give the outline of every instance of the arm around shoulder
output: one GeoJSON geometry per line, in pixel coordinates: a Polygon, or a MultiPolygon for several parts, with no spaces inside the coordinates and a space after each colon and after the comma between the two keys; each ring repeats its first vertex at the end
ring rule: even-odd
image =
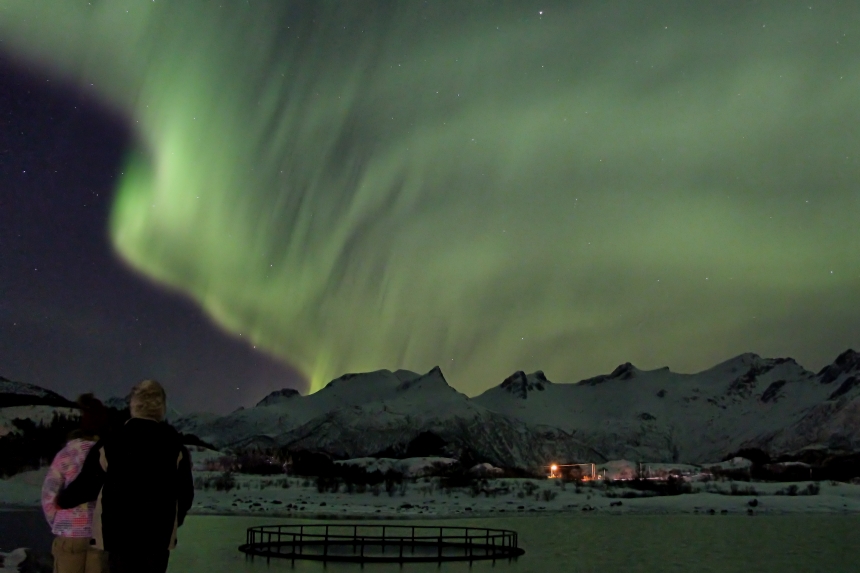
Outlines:
{"type": "Polygon", "coordinates": [[[87,502],[96,500],[104,482],[105,472],[102,467],[100,458],[103,450],[103,443],[98,441],[90,450],[79,475],[58,494],[56,502],[59,507],[65,509],[72,508],[87,502]]]}

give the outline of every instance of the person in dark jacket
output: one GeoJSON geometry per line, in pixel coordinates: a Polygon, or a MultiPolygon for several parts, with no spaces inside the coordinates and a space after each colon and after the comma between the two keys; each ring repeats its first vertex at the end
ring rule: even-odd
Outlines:
{"type": "Polygon", "coordinates": [[[166,395],[161,385],[153,380],[145,380],[133,388],[130,400],[131,418],[116,432],[92,447],[79,476],[57,496],[57,506],[74,507],[87,501],[96,500],[92,545],[107,550],[110,573],[165,573],[169,558],[169,550],[175,548],[177,531],[193,501],[193,484],[190,454],[182,444],[179,433],[164,421],[166,410],[166,395]]]}

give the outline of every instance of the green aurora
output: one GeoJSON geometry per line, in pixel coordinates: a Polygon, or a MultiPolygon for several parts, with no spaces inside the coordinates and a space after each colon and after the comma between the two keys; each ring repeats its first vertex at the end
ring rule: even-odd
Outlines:
{"type": "Polygon", "coordinates": [[[423,372],[438,363],[454,386],[470,395],[496,384],[513,371],[543,369],[551,380],[571,382],[629,360],[641,368],[701,369],[741,352],[791,356],[817,367],[860,339],[860,191],[860,9],[855,2],[800,3],[788,0],[749,2],[316,1],[0,0],[0,51],[55,78],[73,82],[127,119],[138,137],[115,194],[109,234],[118,254],[138,271],[195,299],[221,327],[294,365],[310,378],[312,392],[343,372],[404,368],[423,372]]]}

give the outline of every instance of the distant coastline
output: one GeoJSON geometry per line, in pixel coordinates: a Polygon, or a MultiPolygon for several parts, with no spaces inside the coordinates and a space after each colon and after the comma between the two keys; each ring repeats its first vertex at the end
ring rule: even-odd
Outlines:
{"type": "MultiPolygon", "coordinates": [[[[312,478],[236,474],[234,487],[224,492],[211,488],[197,488],[191,515],[262,516],[277,518],[341,519],[431,519],[477,517],[511,517],[522,515],[570,514],[649,515],[682,514],[721,515],[860,514],[860,485],[836,482],[804,482],[796,483],[719,481],[693,484],[692,492],[678,495],[651,495],[620,484],[607,487],[578,486],[558,480],[510,478],[479,480],[479,486],[443,488],[435,478],[420,478],[391,492],[369,489],[363,493],[347,493],[343,490],[320,492],[317,481],[312,478]],[[809,493],[810,484],[814,484],[814,494],[809,493]]],[[[0,481],[0,509],[38,509],[43,470],[33,470],[0,481]]],[[[216,472],[194,472],[197,480],[217,477],[216,472]]]]}

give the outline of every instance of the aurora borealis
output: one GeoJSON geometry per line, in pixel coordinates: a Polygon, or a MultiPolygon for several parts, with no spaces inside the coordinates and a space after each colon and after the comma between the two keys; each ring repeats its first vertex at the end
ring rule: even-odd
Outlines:
{"type": "Polygon", "coordinates": [[[107,225],[117,254],[144,275],[188,295],[224,329],[297,367],[316,389],[345,372],[403,368],[424,372],[438,363],[453,386],[470,395],[498,383],[513,371],[543,369],[552,381],[572,382],[629,361],[644,369],[669,365],[674,371],[698,371],[741,352],[793,357],[815,369],[860,339],[860,224],[860,33],[860,7],[851,2],[804,3],[782,0],[754,2],[310,1],[158,1],[1,0],[0,52],[57,75],[126,119],[137,141],[128,152],[107,225]]]}

